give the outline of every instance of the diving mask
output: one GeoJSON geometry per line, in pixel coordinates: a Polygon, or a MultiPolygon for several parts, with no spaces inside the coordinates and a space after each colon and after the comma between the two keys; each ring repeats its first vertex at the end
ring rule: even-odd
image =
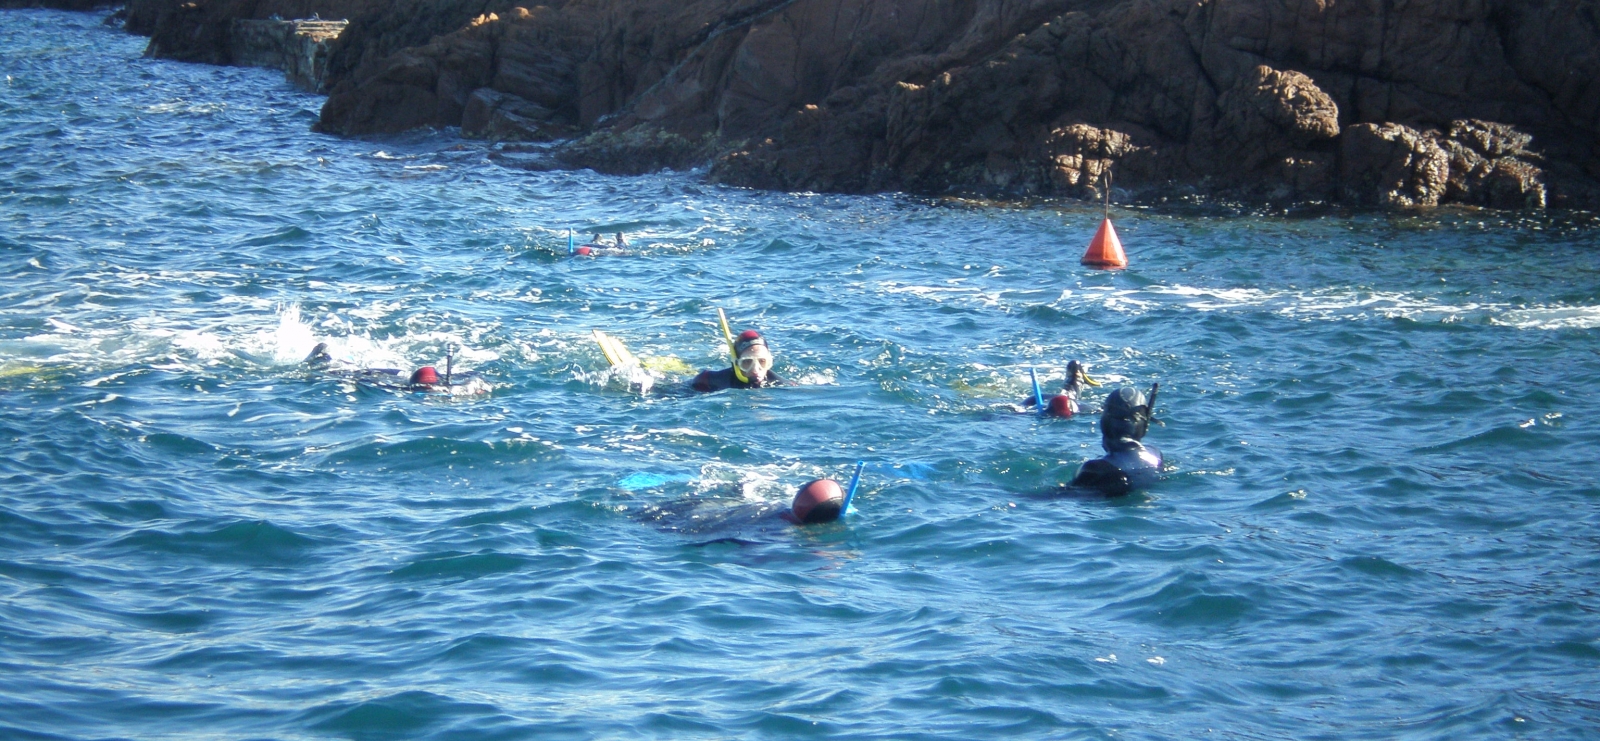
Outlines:
{"type": "Polygon", "coordinates": [[[738,358],[738,367],[746,375],[755,379],[764,379],[767,374],[773,366],[774,358],[770,351],[763,345],[754,345],[738,358]]]}

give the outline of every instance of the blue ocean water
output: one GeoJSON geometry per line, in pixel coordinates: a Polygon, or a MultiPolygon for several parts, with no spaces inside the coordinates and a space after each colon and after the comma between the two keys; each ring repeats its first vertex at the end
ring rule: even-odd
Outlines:
{"type": "Polygon", "coordinates": [[[629,178],[502,167],[491,148],[441,131],[373,141],[310,134],[321,99],[291,90],[276,72],[143,60],[143,40],[103,26],[96,14],[0,12],[0,622],[0,738],[176,738],[952,738],[1594,738],[1600,735],[1600,433],[1600,231],[1581,216],[1472,213],[1271,215],[1197,206],[1113,210],[1134,266],[1118,274],[1082,269],[1076,259],[1101,216],[1089,206],[768,193],[712,186],[691,172],[629,178]],[[1099,447],[1092,414],[1057,422],[1019,413],[1031,366],[1055,380],[1075,357],[1108,385],[1162,383],[1154,442],[1172,469],[1155,489],[1109,501],[1048,495],[1099,447]],[[689,368],[725,363],[714,308],[769,337],[790,388],[689,397],[671,392],[689,368]],[[486,396],[429,397],[362,387],[299,365],[319,340],[348,368],[454,363],[493,386],[486,396]],[[868,462],[856,513],[842,523],[798,529],[769,517],[808,478],[847,477],[858,459],[868,462]],[[589,332],[609,331],[656,368],[650,393],[609,370],[589,332]],[[566,228],[629,233],[633,256],[567,259],[566,228]]]}

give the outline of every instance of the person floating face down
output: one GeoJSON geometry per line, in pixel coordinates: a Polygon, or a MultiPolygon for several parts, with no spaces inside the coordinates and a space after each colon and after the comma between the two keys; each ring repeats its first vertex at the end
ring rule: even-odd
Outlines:
{"type": "Polygon", "coordinates": [[[419,368],[403,381],[401,379],[402,371],[398,369],[380,368],[328,371],[333,359],[326,343],[318,343],[303,363],[312,369],[326,371],[330,374],[373,386],[416,392],[429,393],[447,390],[434,366],[424,366],[419,368]]]}
{"type": "MultiPolygon", "coordinates": [[[[1070,418],[1080,411],[1078,398],[1085,385],[1099,386],[1098,382],[1089,377],[1083,365],[1078,360],[1073,360],[1068,363],[1067,374],[1061,392],[1046,399],[1043,414],[1054,417],[1070,418]]],[[[1030,408],[1038,402],[1031,396],[1025,400],[1024,405],[1030,408]]]]}
{"type": "Polygon", "coordinates": [[[784,382],[772,369],[774,358],[763,337],[754,330],[747,330],[738,336],[733,348],[738,364],[722,370],[704,370],[691,381],[691,389],[700,392],[712,392],[730,388],[761,388],[780,385],[784,382]]]}
{"type": "Polygon", "coordinates": [[[1159,478],[1164,458],[1159,450],[1141,442],[1147,431],[1153,408],[1143,393],[1133,387],[1122,387],[1111,393],[1106,399],[1099,423],[1105,456],[1085,462],[1069,486],[1096,490],[1108,496],[1117,496],[1154,483],[1159,478]]]}
{"type": "Polygon", "coordinates": [[[802,525],[826,523],[838,520],[843,513],[844,492],[838,483],[830,479],[819,479],[810,482],[801,487],[792,501],[789,511],[782,514],[783,519],[797,525],[802,525]]]}

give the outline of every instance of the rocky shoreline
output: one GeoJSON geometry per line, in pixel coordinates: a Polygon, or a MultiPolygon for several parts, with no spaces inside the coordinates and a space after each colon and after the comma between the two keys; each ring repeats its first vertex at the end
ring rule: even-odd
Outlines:
{"type": "Polygon", "coordinates": [[[760,188],[858,193],[888,190],[995,197],[1098,197],[1110,171],[1119,198],[1142,200],[1195,196],[1263,203],[1323,203],[1402,209],[1455,204],[1501,208],[1600,208],[1600,0],[1030,0],[559,0],[535,6],[499,0],[129,0],[127,29],[150,36],[153,55],[218,64],[238,63],[229,38],[238,19],[347,18],[350,25],[328,45],[320,131],[347,136],[392,133],[418,127],[460,127],[464,136],[503,141],[559,140],[546,164],[621,173],[705,165],[712,181],[760,188]]]}

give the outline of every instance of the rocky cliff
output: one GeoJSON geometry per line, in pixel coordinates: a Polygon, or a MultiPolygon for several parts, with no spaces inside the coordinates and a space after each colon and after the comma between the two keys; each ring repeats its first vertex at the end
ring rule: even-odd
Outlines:
{"type": "Polygon", "coordinates": [[[155,28],[152,49],[181,58],[228,62],[213,42],[224,19],[280,15],[351,18],[328,60],[332,91],[317,127],[343,135],[393,132],[420,126],[461,126],[466,135],[514,140],[581,135],[558,149],[550,166],[590,166],[617,173],[707,163],[716,181],[767,188],[856,192],[897,189],[920,193],[1095,196],[1110,171],[1117,188],[1136,198],[1205,195],[1254,201],[1317,201],[1393,207],[1462,203],[1501,207],[1600,206],[1600,0],[557,0],[541,5],[494,0],[134,0],[172,4],[155,28]]]}

